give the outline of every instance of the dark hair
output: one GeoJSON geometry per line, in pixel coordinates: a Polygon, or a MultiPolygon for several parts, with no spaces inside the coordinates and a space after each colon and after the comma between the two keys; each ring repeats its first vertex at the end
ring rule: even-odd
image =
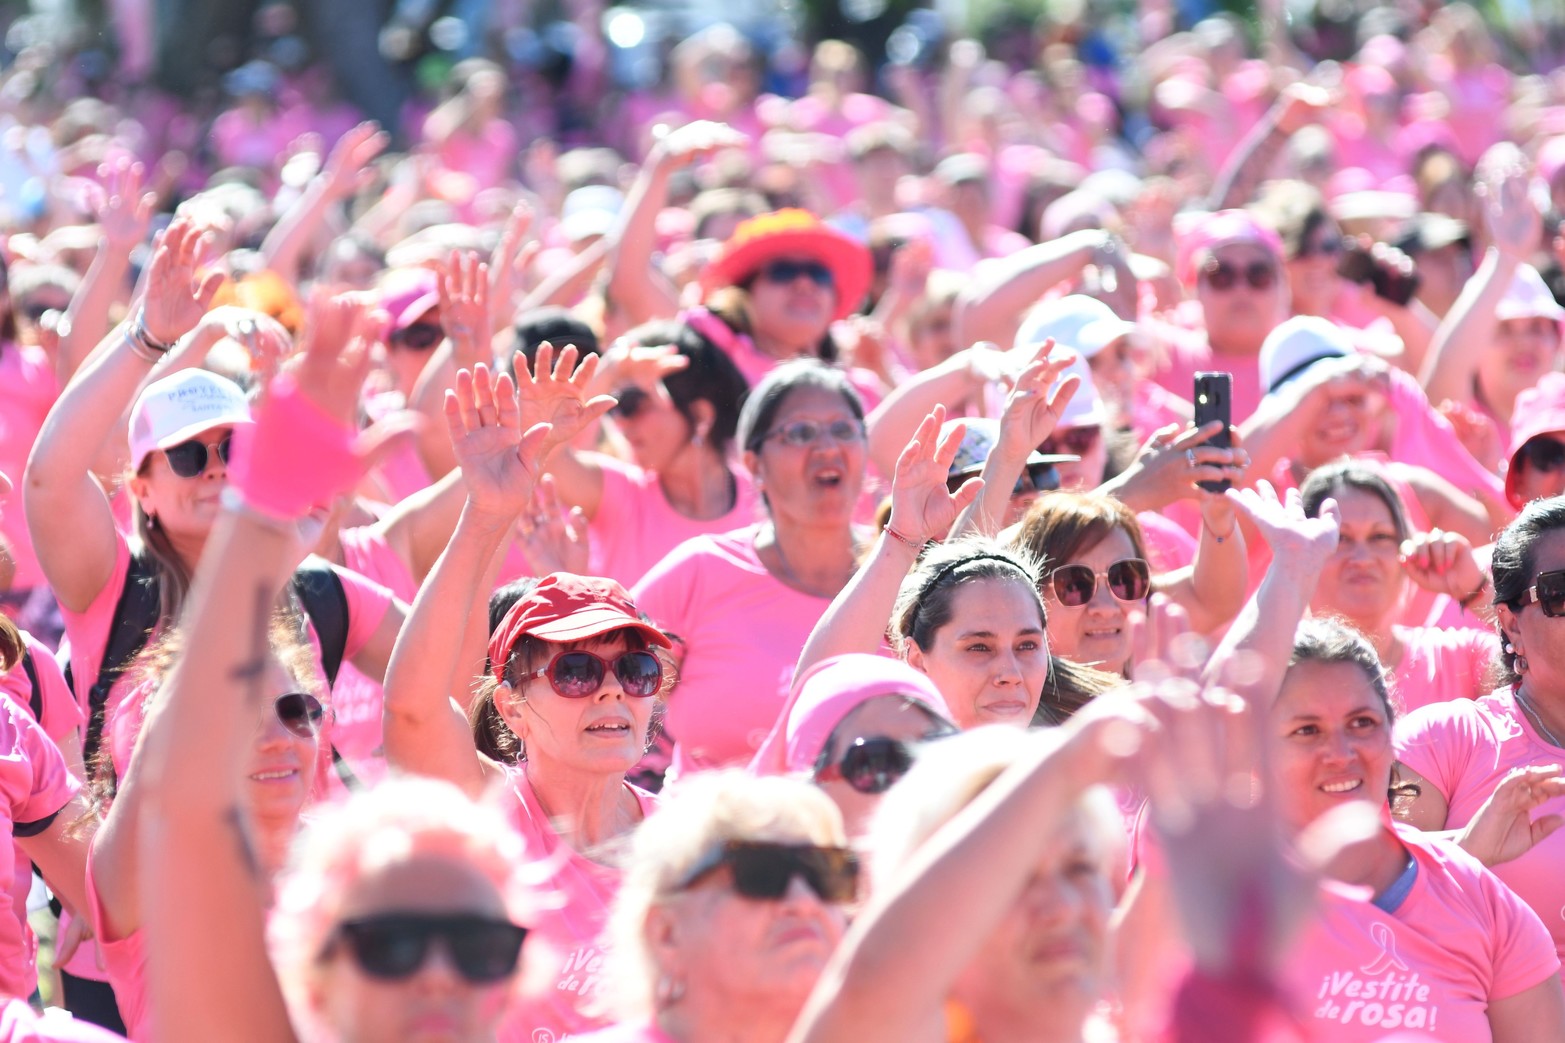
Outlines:
{"type": "MultiPolygon", "coordinates": [[[[747,276],[740,284],[722,287],[712,291],[706,298],[704,306],[739,335],[753,338],[754,327],[751,315],[750,288],[759,272],[755,272],[747,276]]],[[[815,358],[826,363],[836,363],[840,353],[829,324],[815,348],[815,358]]]]}
{"type": "Polygon", "coordinates": [[[741,403],[750,390],[748,384],[737,366],[727,354],[692,327],[682,322],[657,320],[639,325],[625,334],[625,340],[644,346],[670,345],[690,361],[686,368],[668,374],[661,380],[673,404],[693,429],[696,423],[694,403],[705,400],[713,409],[712,425],[707,433],[708,442],[719,455],[725,455],[735,436],[739,421],[741,403]]]}
{"type": "Polygon", "coordinates": [[[1111,496],[1092,492],[1078,493],[1058,491],[1039,496],[1029,507],[1012,542],[1042,559],[1046,569],[1066,563],[1095,546],[1116,531],[1123,531],[1131,541],[1135,554],[1144,559],[1148,557],[1144,535],[1134,512],[1125,504],[1111,496]]]}
{"type": "Polygon", "coordinates": [[[1385,505],[1392,518],[1393,527],[1399,541],[1408,538],[1410,531],[1402,498],[1381,471],[1371,465],[1352,460],[1345,460],[1318,467],[1309,474],[1300,489],[1303,510],[1308,517],[1317,518],[1324,501],[1342,489],[1358,490],[1375,496],[1385,505]]]}
{"type": "Polygon", "coordinates": [[[747,452],[757,452],[771,428],[776,415],[789,396],[803,388],[815,388],[839,395],[856,418],[862,421],[866,415],[862,400],[842,371],[816,359],[797,359],[778,366],[765,376],[748,395],[739,416],[736,435],[741,449],[747,452]]]}
{"type": "Polygon", "coordinates": [[[519,352],[532,364],[542,343],[549,342],[557,351],[567,346],[576,346],[581,357],[601,352],[600,341],[594,329],[565,308],[552,306],[532,309],[517,316],[513,324],[514,341],[505,361],[506,370],[515,378],[514,357],[519,352]]]}
{"type": "Polygon", "coordinates": [[[904,651],[909,642],[925,652],[932,646],[935,633],[952,621],[955,591],[965,583],[992,579],[1025,583],[1037,601],[1040,628],[1046,624],[1046,610],[1038,590],[1041,568],[1036,558],[1026,550],[1007,546],[989,538],[967,538],[934,545],[927,551],[899,590],[891,618],[891,630],[904,651]]]}
{"type": "MultiPolygon", "coordinates": [[[[1505,605],[1518,612],[1536,576],[1536,545],[1541,538],[1551,532],[1565,528],[1565,496],[1531,501],[1498,536],[1493,549],[1491,565],[1495,605],[1505,605]]],[[[1516,657],[1513,652],[1505,651],[1510,639],[1498,622],[1504,683],[1514,683],[1520,679],[1514,667],[1516,657]]]]}

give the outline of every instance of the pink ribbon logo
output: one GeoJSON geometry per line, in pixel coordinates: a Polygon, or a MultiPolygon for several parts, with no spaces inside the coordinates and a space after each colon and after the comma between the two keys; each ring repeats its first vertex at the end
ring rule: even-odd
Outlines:
{"type": "Polygon", "coordinates": [[[1368,975],[1381,975],[1393,969],[1406,972],[1408,967],[1398,954],[1394,933],[1389,926],[1383,923],[1373,923],[1370,929],[1371,938],[1380,949],[1380,955],[1361,968],[1361,972],[1368,975]]]}

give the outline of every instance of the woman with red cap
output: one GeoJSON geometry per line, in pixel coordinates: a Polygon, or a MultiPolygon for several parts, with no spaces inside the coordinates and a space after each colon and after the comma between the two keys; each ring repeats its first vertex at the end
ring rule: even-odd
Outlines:
{"type": "MultiPolygon", "coordinates": [[[[655,799],[624,780],[645,751],[650,720],[669,675],[660,651],[669,639],[644,621],[622,587],[611,580],[556,573],[545,577],[511,607],[490,636],[487,608],[505,546],[530,498],[540,459],[611,406],[613,399],[593,400],[523,434],[514,382],[481,366],[459,372],[456,389],[447,393],[446,414],[468,497],[450,544],[420,591],[386,679],[384,732],[388,762],[397,769],[447,780],[474,797],[493,786],[504,787],[507,816],[552,871],[539,885],[556,899],[533,927],[547,948],[548,992],[529,998],[508,1021],[502,1038],[554,1039],[590,1028],[601,954],[596,941],[620,874],[603,860],[602,849],[637,827],[655,799]],[[486,640],[489,664],[481,683],[475,677],[483,668],[486,640]]],[[[518,377],[531,379],[519,363],[518,377]]]]}

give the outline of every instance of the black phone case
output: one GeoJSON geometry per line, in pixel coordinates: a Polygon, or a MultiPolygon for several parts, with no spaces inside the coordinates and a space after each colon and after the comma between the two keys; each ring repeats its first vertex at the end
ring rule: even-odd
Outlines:
{"type": "MultiPolygon", "coordinates": [[[[1202,444],[1226,449],[1232,448],[1231,431],[1231,405],[1232,383],[1231,374],[1224,372],[1197,372],[1194,378],[1194,423],[1199,427],[1216,420],[1222,422],[1222,429],[1202,444]]],[[[1196,484],[1207,492],[1219,493],[1229,489],[1232,483],[1225,479],[1217,482],[1203,481],[1196,484]]]]}

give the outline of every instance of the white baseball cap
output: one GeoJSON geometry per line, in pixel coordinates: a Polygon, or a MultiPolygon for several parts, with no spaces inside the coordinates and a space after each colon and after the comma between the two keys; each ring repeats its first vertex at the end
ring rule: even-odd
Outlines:
{"type": "Polygon", "coordinates": [[[1056,426],[1061,429],[1094,426],[1101,426],[1107,422],[1108,415],[1102,399],[1096,388],[1088,361],[1084,355],[1078,354],[1074,360],[1060,375],[1059,381],[1074,374],[1082,380],[1064,409],[1056,426]]]}
{"type": "Polygon", "coordinates": [[[1522,262],[1517,268],[1504,296],[1496,306],[1495,315],[1498,320],[1539,317],[1545,317],[1558,321],[1565,319],[1565,311],[1555,299],[1535,267],[1522,262]]]}
{"type": "Polygon", "coordinates": [[[202,369],[187,369],[153,382],[144,389],[131,409],[129,428],[130,451],[132,468],[138,470],[151,452],[170,448],[216,427],[246,425],[253,422],[245,394],[238,385],[227,379],[202,369]]]}
{"type": "Polygon", "coordinates": [[[1264,340],[1259,352],[1258,363],[1261,386],[1267,395],[1275,392],[1319,361],[1353,354],[1355,350],[1351,341],[1340,327],[1326,319],[1316,316],[1295,316],[1278,325],[1264,340]]]}
{"type": "Polygon", "coordinates": [[[1136,330],[1135,324],[1120,318],[1101,300],[1082,294],[1074,294],[1059,299],[1039,302],[1026,314],[1013,342],[1015,349],[1033,349],[1052,337],[1058,346],[1076,351],[1083,358],[1090,359],[1116,340],[1136,330]]]}

